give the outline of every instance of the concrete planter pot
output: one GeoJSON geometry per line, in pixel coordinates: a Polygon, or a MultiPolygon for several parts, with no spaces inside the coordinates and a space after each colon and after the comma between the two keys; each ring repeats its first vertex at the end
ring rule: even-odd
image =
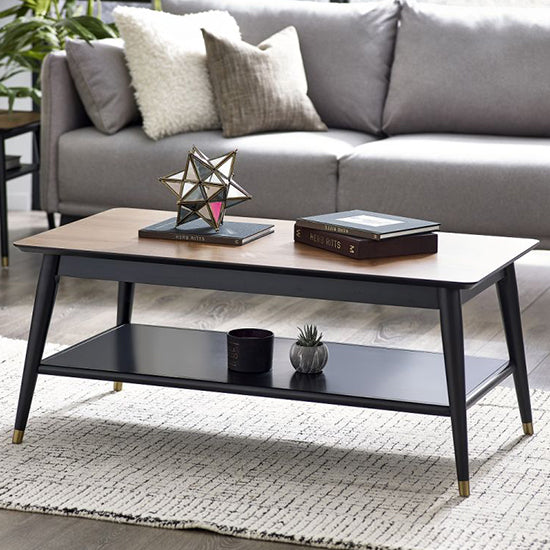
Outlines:
{"type": "Polygon", "coordinates": [[[290,353],[290,361],[297,372],[305,374],[316,374],[322,372],[322,371],[328,360],[329,355],[327,346],[323,343],[317,346],[311,347],[302,346],[295,343],[291,346],[290,353]]]}

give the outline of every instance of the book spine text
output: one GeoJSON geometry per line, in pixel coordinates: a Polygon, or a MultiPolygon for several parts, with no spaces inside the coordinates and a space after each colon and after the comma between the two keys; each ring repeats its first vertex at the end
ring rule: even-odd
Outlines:
{"type": "Polygon", "coordinates": [[[146,231],[139,231],[139,237],[174,240],[181,241],[214,244],[226,244],[241,245],[242,243],[241,239],[237,238],[233,239],[222,238],[218,238],[215,236],[207,236],[188,234],[179,234],[172,232],[163,232],[159,231],[150,233],[146,231]]]}
{"type": "Polygon", "coordinates": [[[310,245],[319,248],[337,253],[352,258],[359,258],[359,250],[356,243],[339,234],[325,234],[316,230],[295,225],[294,235],[295,241],[310,245]]]}

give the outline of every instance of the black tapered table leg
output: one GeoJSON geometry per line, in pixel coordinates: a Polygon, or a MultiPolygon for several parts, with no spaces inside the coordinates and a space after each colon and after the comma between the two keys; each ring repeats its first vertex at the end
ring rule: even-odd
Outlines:
{"type": "Polygon", "coordinates": [[[524,433],[530,435],[534,434],[528,381],[528,377],[521,321],[521,314],[519,302],[517,284],[514,265],[512,264],[505,269],[505,276],[497,284],[497,290],[505,333],[506,341],[511,365],[524,433]]]}
{"type": "Polygon", "coordinates": [[[54,229],[56,226],[55,227],[55,222],[54,213],[52,213],[48,212],[47,215],[48,228],[50,229],[54,229]]]}
{"type": "Polygon", "coordinates": [[[117,318],[117,325],[126,324],[131,322],[131,318],[133,306],[134,294],[135,287],[134,283],[126,282],[118,282],[118,295],[117,318]]]}
{"type": "Polygon", "coordinates": [[[5,159],[5,153],[4,140],[2,137],[0,140],[0,239],[1,259],[2,267],[8,267],[9,263],[8,239],[7,198],[6,178],[5,159]]]}
{"type": "Polygon", "coordinates": [[[466,405],[464,344],[462,314],[460,290],[438,289],[438,296],[442,338],[448,394],[454,446],[459,492],[461,496],[469,497],[469,468],[466,405]]]}
{"type": "Polygon", "coordinates": [[[12,441],[17,444],[22,442],[24,433],[28,418],[37,378],[39,365],[42,358],[55,300],[58,284],[58,276],[59,256],[51,255],[44,255],[38,281],[27,347],[14,431],[12,441]]]}
{"type": "MultiPolygon", "coordinates": [[[[31,206],[32,210],[41,210],[40,199],[40,176],[39,171],[37,168],[32,174],[32,199],[31,206]]],[[[35,166],[39,166],[40,162],[40,129],[36,128],[32,133],[32,161],[35,166]]]]}
{"type": "MultiPolygon", "coordinates": [[[[125,282],[118,282],[118,294],[117,317],[117,325],[126,324],[131,323],[135,287],[135,283],[125,282]]],[[[123,382],[114,382],[113,387],[114,391],[121,391],[123,382]]]]}

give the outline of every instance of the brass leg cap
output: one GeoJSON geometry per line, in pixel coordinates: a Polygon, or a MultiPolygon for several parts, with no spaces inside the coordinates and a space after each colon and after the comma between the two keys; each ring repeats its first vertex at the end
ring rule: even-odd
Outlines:
{"type": "Polygon", "coordinates": [[[534,434],[533,423],[531,422],[527,422],[529,423],[524,423],[522,424],[524,433],[526,435],[532,435],[534,434]]]}
{"type": "Polygon", "coordinates": [[[470,495],[470,485],[469,481],[458,481],[459,491],[460,496],[463,497],[469,497],[470,495]]]}
{"type": "Polygon", "coordinates": [[[9,257],[5,256],[3,256],[2,259],[2,267],[8,267],[9,265],[9,257]]]}
{"type": "Polygon", "coordinates": [[[18,430],[16,428],[13,432],[12,443],[15,444],[21,444],[23,440],[24,432],[24,430],[18,430]]]}
{"type": "Polygon", "coordinates": [[[114,382],[113,387],[114,391],[117,392],[121,391],[123,386],[123,383],[121,382],[114,382]]]}

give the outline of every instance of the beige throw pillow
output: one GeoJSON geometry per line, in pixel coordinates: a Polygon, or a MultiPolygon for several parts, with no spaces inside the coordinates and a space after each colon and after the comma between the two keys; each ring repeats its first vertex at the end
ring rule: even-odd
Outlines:
{"type": "Polygon", "coordinates": [[[207,54],[207,64],[217,107],[225,137],[233,137],[257,132],[279,130],[311,130],[320,131],[327,130],[307,94],[307,82],[296,29],[290,26],[270,37],[257,46],[213,34],[202,28],[207,54]]]}

